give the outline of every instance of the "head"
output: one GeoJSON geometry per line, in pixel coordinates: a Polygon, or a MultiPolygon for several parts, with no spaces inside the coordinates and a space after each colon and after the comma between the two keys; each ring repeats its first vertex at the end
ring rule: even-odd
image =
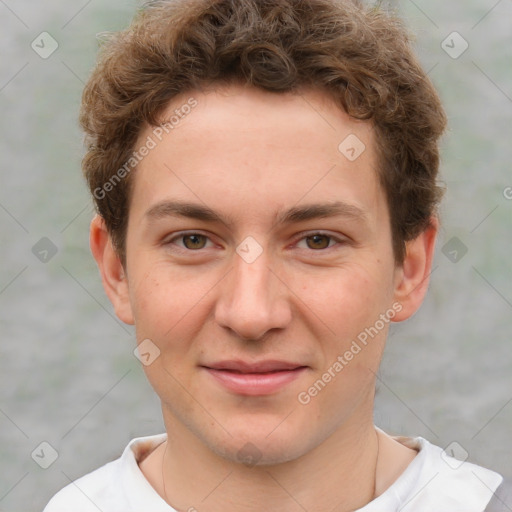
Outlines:
{"type": "Polygon", "coordinates": [[[436,181],[439,163],[438,140],[445,127],[445,116],[437,94],[412,53],[408,35],[400,21],[384,11],[349,0],[248,1],[219,0],[153,1],[137,15],[131,27],[108,40],[84,92],[81,119],[88,142],[83,168],[99,212],[91,227],[91,244],[107,292],[120,319],[136,326],[138,344],[147,339],[158,356],[144,368],[162,403],[166,424],[181,429],[217,454],[235,459],[246,442],[258,447],[262,463],[293,460],[321,445],[332,433],[371,420],[375,379],[390,322],[407,319],[418,309],[426,291],[438,224],[436,209],[441,193],[436,181]],[[287,373],[289,380],[275,388],[239,387],[215,369],[245,362],[256,372],[278,361],[301,369],[287,373]]]}

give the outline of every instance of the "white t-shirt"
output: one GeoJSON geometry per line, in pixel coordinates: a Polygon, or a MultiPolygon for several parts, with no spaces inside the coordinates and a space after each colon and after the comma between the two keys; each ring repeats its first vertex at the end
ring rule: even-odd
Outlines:
{"type": "MultiPolygon", "coordinates": [[[[356,512],[483,512],[497,487],[502,483],[502,475],[468,462],[462,462],[446,455],[441,448],[430,443],[421,437],[393,437],[397,441],[419,452],[398,479],[380,496],[356,512]]],[[[160,444],[166,440],[166,434],[134,438],[125,449],[121,457],[78,479],[61,490],[50,501],[43,512],[176,512],[160,496],[148,482],[137,464],[160,444]]]]}

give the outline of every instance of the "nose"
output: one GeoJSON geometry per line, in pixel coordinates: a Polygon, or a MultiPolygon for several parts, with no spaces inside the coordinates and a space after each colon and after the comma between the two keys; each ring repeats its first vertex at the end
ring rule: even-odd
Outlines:
{"type": "Polygon", "coordinates": [[[246,340],[259,340],[264,337],[266,333],[273,329],[283,329],[291,322],[292,314],[289,298],[289,291],[283,281],[276,276],[277,272],[269,267],[269,261],[264,252],[252,263],[247,262],[236,253],[233,259],[233,267],[223,281],[219,291],[220,295],[217,301],[215,309],[215,319],[219,325],[232,331],[240,338],[246,340]]]}

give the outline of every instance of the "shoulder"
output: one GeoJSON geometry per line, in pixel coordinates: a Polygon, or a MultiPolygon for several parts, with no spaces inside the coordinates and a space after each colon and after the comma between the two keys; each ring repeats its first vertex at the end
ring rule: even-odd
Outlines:
{"type": "Polygon", "coordinates": [[[500,486],[496,489],[493,495],[484,512],[510,512],[512,509],[512,479],[510,480],[504,480],[500,486]]]}
{"type": "Polygon", "coordinates": [[[123,452],[121,457],[77,479],[59,491],[50,501],[43,512],[93,512],[100,510],[104,512],[125,512],[133,509],[133,504],[141,499],[158,500],[155,492],[143,476],[138,464],[146,455],[166,438],[165,434],[150,436],[132,439],[123,452]]]}
{"type": "Polygon", "coordinates": [[[117,487],[112,482],[116,480],[114,475],[119,472],[119,467],[121,463],[121,459],[117,459],[83,476],[72,482],[55,494],[46,507],[43,512],[69,512],[71,506],[74,512],[97,512],[101,507],[101,503],[105,501],[107,494],[117,487]]]}
{"type": "Polygon", "coordinates": [[[419,453],[396,483],[401,492],[402,501],[405,505],[403,512],[425,512],[433,510],[437,512],[484,512],[494,493],[503,482],[503,477],[495,472],[467,461],[467,454],[455,444],[444,449],[431,443],[420,437],[414,438],[394,438],[409,447],[416,449],[419,453]],[[460,450],[460,460],[455,457],[460,450]]]}

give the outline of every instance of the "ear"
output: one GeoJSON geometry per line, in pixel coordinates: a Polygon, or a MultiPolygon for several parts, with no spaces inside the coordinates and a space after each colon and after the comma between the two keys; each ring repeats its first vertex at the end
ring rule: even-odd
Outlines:
{"type": "Polygon", "coordinates": [[[128,281],[122,264],[113,244],[102,217],[97,214],[91,222],[90,231],[90,247],[99,269],[104,289],[114,308],[115,312],[119,319],[128,324],[134,324],[133,317],[129,296],[129,292],[128,281]]]}
{"type": "Polygon", "coordinates": [[[396,268],[395,281],[395,289],[394,300],[401,304],[402,308],[393,319],[394,322],[399,322],[407,319],[413,315],[420,307],[424,299],[428,288],[436,240],[439,228],[439,222],[437,217],[432,217],[428,228],[423,231],[418,237],[413,240],[406,243],[406,255],[402,265],[396,268]]]}

